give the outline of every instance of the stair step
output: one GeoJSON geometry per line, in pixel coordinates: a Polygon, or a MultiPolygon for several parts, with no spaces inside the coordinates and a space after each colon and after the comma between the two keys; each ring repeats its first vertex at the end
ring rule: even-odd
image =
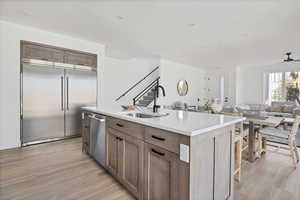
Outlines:
{"type": "Polygon", "coordinates": [[[148,105],[153,101],[151,100],[140,100],[138,103],[139,104],[148,105]]]}
{"type": "Polygon", "coordinates": [[[148,91],[147,96],[154,96],[154,92],[149,92],[148,91]]]}
{"type": "Polygon", "coordinates": [[[151,100],[147,100],[143,99],[138,102],[140,103],[144,103],[142,104],[150,103],[153,101],[151,100]]]}
{"type": "Polygon", "coordinates": [[[143,96],[143,100],[151,100],[151,102],[154,98],[154,96],[143,96]]]}
{"type": "Polygon", "coordinates": [[[148,105],[140,104],[136,104],[136,106],[145,107],[149,106],[148,105]]]}

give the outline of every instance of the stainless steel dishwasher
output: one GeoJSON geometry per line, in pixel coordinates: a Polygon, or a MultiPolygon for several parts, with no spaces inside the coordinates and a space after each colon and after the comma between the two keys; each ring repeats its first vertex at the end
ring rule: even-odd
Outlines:
{"type": "Polygon", "coordinates": [[[104,167],[106,167],[106,139],[105,120],[105,116],[96,114],[93,114],[89,116],[90,120],[90,154],[98,163],[104,167]]]}

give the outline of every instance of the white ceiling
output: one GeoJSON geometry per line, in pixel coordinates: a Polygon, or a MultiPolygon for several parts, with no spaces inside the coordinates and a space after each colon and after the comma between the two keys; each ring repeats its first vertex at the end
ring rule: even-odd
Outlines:
{"type": "Polygon", "coordinates": [[[238,65],[244,65],[274,62],[280,62],[286,51],[292,51],[295,58],[300,58],[300,0],[232,0],[166,1],[125,1],[98,1],[92,0],[38,1],[14,0],[6,1],[0,0],[0,19],[43,29],[54,32],[61,33],[105,44],[109,50],[122,52],[126,55],[133,56],[157,56],[203,68],[215,68],[232,67],[238,65]]]}

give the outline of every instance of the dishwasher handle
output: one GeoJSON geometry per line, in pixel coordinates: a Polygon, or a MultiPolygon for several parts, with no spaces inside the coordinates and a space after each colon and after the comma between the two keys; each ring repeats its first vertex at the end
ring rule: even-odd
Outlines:
{"type": "Polygon", "coordinates": [[[87,116],[91,119],[93,119],[101,122],[105,122],[105,118],[99,118],[94,115],[89,115],[91,116],[87,116]]]}

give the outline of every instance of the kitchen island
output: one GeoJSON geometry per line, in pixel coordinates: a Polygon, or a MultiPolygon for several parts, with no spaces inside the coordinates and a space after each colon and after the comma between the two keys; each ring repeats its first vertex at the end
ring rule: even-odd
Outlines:
{"type": "MultiPolygon", "coordinates": [[[[220,200],[233,199],[234,144],[234,136],[235,124],[243,121],[243,118],[238,117],[181,111],[161,110],[161,116],[150,117],[146,114],[140,115],[142,111],[129,111],[123,112],[100,108],[92,107],[85,107],[83,110],[83,116],[94,114],[99,114],[107,116],[106,121],[106,166],[104,166],[112,176],[127,188],[137,199],[152,200],[220,200]]],[[[83,122],[86,123],[85,116],[83,122]]]]}

